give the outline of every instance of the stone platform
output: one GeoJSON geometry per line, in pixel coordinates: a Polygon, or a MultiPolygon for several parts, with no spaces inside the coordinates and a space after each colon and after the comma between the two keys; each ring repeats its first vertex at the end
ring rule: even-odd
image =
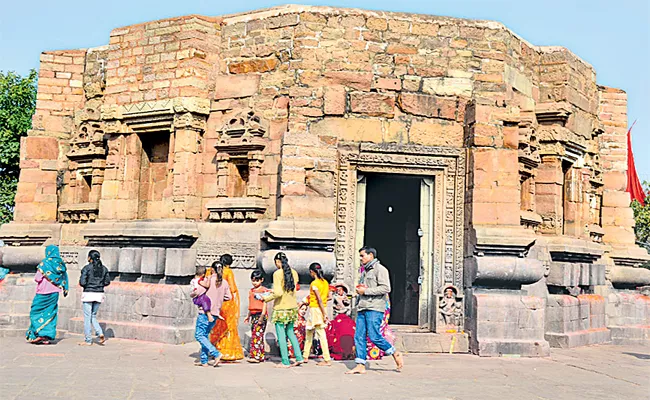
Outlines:
{"type": "Polygon", "coordinates": [[[0,391],[2,399],[15,400],[40,398],[57,399],[154,399],[161,400],[203,398],[232,399],[335,400],[366,399],[453,400],[553,399],[557,400],[588,399],[610,400],[647,398],[650,388],[648,373],[650,350],[641,347],[602,345],[576,349],[554,349],[550,357],[533,359],[523,358],[487,358],[464,354],[406,354],[404,371],[400,374],[394,372],[394,364],[390,358],[370,363],[370,371],[364,376],[343,375],[354,363],[335,362],[331,368],[316,367],[313,363],[290,370],[275,369],[276,358],[258,366],[242,362],[203,369],[191,366],[197,355],[198,345],[193,343],[180,346],[129,340],[109,340],[105,346],[80,347],[76,344],[83,339],[79,336],[67,336],[53,347],[27,345],[22,338],[0,338],[0,391]]]}

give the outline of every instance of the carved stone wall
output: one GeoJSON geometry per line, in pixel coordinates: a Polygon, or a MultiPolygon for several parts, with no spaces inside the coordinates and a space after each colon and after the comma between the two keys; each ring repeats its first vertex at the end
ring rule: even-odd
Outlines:
{"type": "Polygon", "coordinates": [[[434,226],[434,250],[433,260],[434,292],[438,292],[445,283],[462,287],[463,275],[463,262],[465,163],[465,153],[464,149],[388,144],[384,145],[362,144],[357,151],[341,151],[339,155],[337,222],[337,238],[335,250],[337,260],[335,280],[350,285],[354,280],[357,253],[355,237],[356,215],[356,198],[357,172],[388,173],[418,175],[424,177],[436,176],[436,186],[434,226]]]}

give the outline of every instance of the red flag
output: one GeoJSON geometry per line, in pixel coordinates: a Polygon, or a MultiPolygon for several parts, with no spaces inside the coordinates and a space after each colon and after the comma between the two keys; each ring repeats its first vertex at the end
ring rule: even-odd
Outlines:
{"type": "Polygon", "coordinates": [[[626,191],[630,193],[631,197],[631,200],[637,200],[644,207],[645,194],[641,185],[636,171],[631,141],[631,131],[636,121],[632,125],[628,131],[627,136],[627,162],[628,166],[627,175],[627,187],[626,191]]]}

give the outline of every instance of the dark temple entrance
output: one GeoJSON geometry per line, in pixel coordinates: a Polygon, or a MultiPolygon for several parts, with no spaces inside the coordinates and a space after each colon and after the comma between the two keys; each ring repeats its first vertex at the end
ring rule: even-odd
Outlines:
{"type": "Polygon", "coordinates": [[[367,174],[364,240],[365,244],[376,248],[382,264],[389,269],[392,289],[390,297],[391,309],[390,323],[414,325],[418,324],[419,301],[420,239],[418,232],[420,221],[420,178],[390,174],[367,174]]]}

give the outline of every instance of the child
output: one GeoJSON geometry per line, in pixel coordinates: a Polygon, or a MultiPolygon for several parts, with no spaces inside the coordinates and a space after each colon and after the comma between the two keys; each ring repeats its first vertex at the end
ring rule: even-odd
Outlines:
{"type": "Polygon", "coordinates": [[[306,323],[306,315],[308,308],[307,304],[303,303],[299,305],[298,314],[298,318],[294,326],[294,333],[298,341],[300,348],[295,350],[294,349],[290,341],[287,341],[288,344],[289,358],[295,358],[296,351],[297,352],[301,353],[304,346],[305,341],[306,323]]]}
{"type": "Polygon", "coordinates": [[[259,363],[265,360],[264,336],[267,323],[267,307],[265,301],[256,299],[256,294],[262,294],[267,292],[267,289],[262,286],[263,280],[263,274],[261,270],[254,270],[251,274],[251,282],[253,286],[250,290],[249,295],[249,311],[244,323],[251,323],[251,339],[249,351],[249,358],[246,360],[251,363],[259,363]]]}
{"type": "Polygon", "coordinates": [[[211,307],[211,302],[210,298],[206,294],[206,290],[200,283],[205,279],[209,279],[206,273],[206,266],[197,266],[195,273],[195,278],[191,280],[190,284],[192,289],[192,292],[195,297],[193,297],[193,303],[199,307],[206,315],[210,323],[214,322],[214,316],[210,313],[211,307]]]}
{"type": "Polygon", "coordinates": [[[318,336],[321,346],[323,354],[323,361],[317,364],[319,366],[331,366],[331,361],[325,329],[328,322],[325,307],[329,293],[329,283],[325,280],[321,265],[318,263],[312,263],[309,267],[310,274],[313,280],[310,286],[309,305],[309,311],[306,326],[307,331],[303,354],[304,360],[308,359],[314,337],[314,333],[318,336]]]}
{"type": "Polygon", "coordinates": [[[340,283],[334,286],[333,303],[333,310],[335,316],[341,314],[350,315],[350,300],[348,296],[348,290],[345,284],[340,283]]]}

